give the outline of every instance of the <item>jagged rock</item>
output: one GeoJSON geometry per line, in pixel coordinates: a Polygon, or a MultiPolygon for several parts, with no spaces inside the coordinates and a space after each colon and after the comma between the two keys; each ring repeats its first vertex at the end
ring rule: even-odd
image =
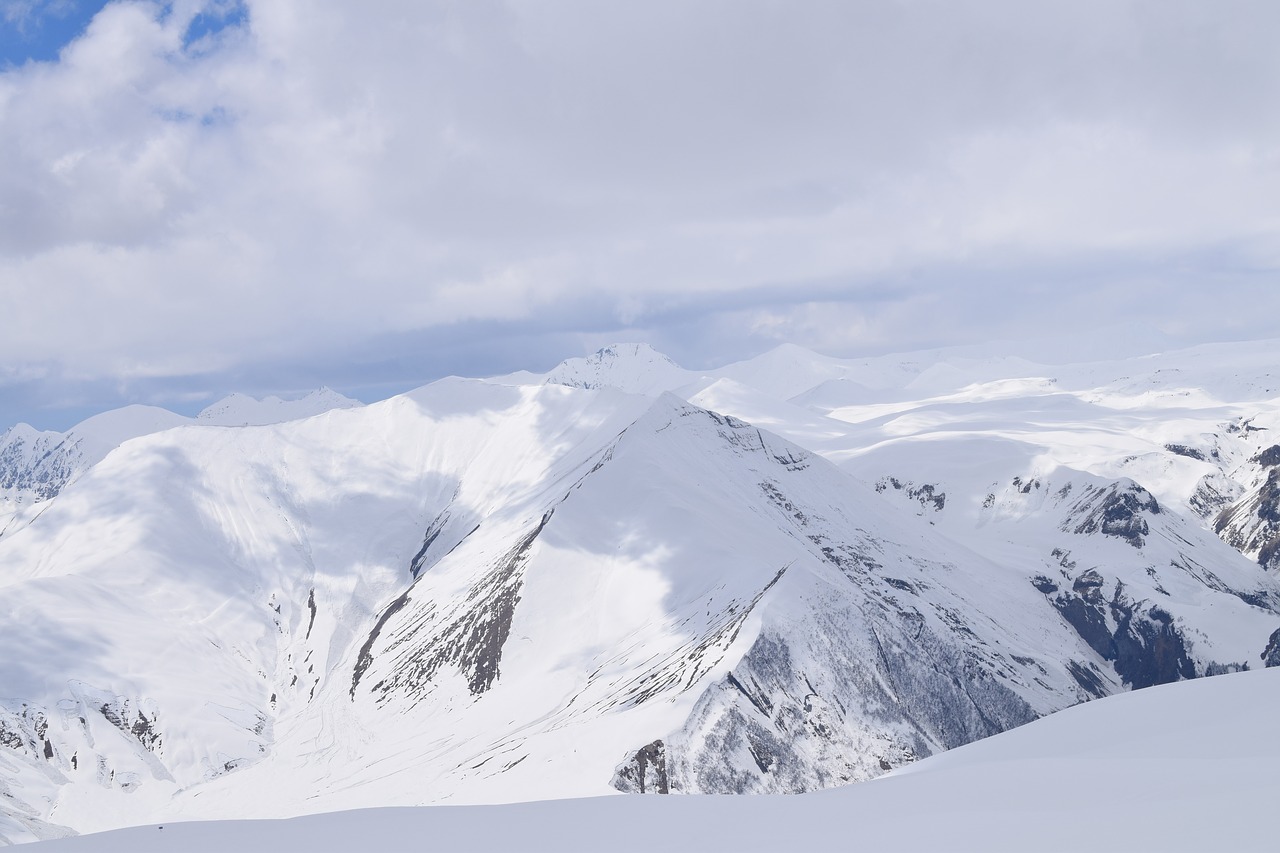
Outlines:
{"type": "Polygon", "coordinates": [[[1280,629],[1276,629],[1270,636],[1266,647],[1260,656],[1266,667],[1271,667],[1280,666],[1280,629]]]}
{"type": "MultiPolygon", "coordinates": [[[[1134,602],[1129,599],[1122,584],[1118,583],[1109,602],[1102,593],[1104,578],[1091,568],[1076,579],[1071,592],[1060,592],[1050,598],[1050,602],[1087,644],[1105,660],[1111,661],[1117,674],[1133,689],[1197,677],[1196,670],[1187,649],[1185,640],[1170,614],[1156,606],[1145,607],[1146,602],[1134,602]]],[[[1097,696],[1096,687],[1090,679],[1082,680],[1082,673],[1073,668],[1071,673],[1083,688],[1097,696]]]]}
{"type": "Polygon", "coordinates": [[[1206,461],[1206,455],[1198,449],[1185,445],[1173,443],[1165,444],[1165,449],[1175,454],[1200,461],[1206,461]]]}
{"type": "Polygon", "coordinates": [[[1273,445],[1256,456],[1253,460],[1262,466],[1267,468],[1280,466],[1280,445],[1273,445]]]}
{"type": "Polygon", "coordinates": [[[1245,490],[1242,485],[1220,473],[1204,475],[1198,482],[1195,490],[1189,500],[1189,506],[1202,519],[1213,517],[1240,497],[1245,490]]]}
{"type": "Polygon", "coordinates": [[[935,511],[941,511],[946,506],[946,493],[936,485],[927,483],[918,486],[909,481],[904,482],[894,477],[886,477],[876,481],[875,488],[878,493],[883,493],[889,489],[903,492],[907,498],[919,502],[923,508],[931,508],[935,511]]]}
{"type": "Polygon", "coordinates": [[[1145,537],[1149,532],[1149,526],[1144,514],[1158,515],[1161,511],[1159,504],[1150,493],[1131,481],[1122,481],[1102,489],[1090,488],[1085,495],[1071,510],[1063,529],[1078,534],[1098,533],[1122,539],[1139,548],[1145,544],[1145,537]]]}
{"type": "Polygon", "coordinates": [[[1221,511],[1214,522],[1214,529],[1222,539],[1248,556],[1254,557],[1261,566],[1270,571],[1280,571],[1280,467],[1274,467],[1269,472],[1266,480],[1256,489],[1248,493],[1233,505],[1221,511]]]}
{"type": "Polygon", "coordinates": [[[662,740],[658,739],[636,751],[626,762],[618,768],[612,784],[616,789],[629,793],[647,793],[666,794],[670,793],[667,770],[666,747],[662,740]]]}

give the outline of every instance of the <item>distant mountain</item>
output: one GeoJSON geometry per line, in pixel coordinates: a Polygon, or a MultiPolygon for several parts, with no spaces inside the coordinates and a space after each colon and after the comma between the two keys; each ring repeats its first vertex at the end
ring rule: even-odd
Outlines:
{"type": "Polygon", "coordinates": [[[133,405],[91,417],[64,433],[35,430],[25,424],[19,424],[0,434],[0,536],[4,533],[14,514],[57,495],[65,486],[103,458],[113,449],[128,439],[175,427],[187,423],[189,419],[157,407],[133,405]]]}
{"type": "Polygon", "coordinates": [[[66,485],[103,459],[109,452],[127,440],[189,424],[225,425],[273,424],[310,416],[336,408],[348,408],[362,404],[324,387],[299,399],[286,401],[274,396],[259,400],[236,393],[208,407],[194,420],[154,406],[132,405],[90,417],[66,432],[38,431],[25,424],[17,424],[0,434],[0,536],[4,535],[17,514],[19,522],[33,506],[56,496],[66,485]]]}
{"type": "Polygon", "coordinates": [[[619,344],[603,348],[585,358],[570,358],[545,375],[545,382],[578,388],[589,389],[611,387],[631,393],[652,394],[676,388],[694,378],[696,374],[682,368],[646,344],[619,344]]]}
{"type": "Polygon", "coordinates": [[[0,672],[0,834],[13,839],[180,819],[278,816],[389,804],[496,802],[617,792],[796,793],[865,780],[1084,701],[1149,686],[1280,663],[1280,578],[1266,568],[1272,435],[1280,434],[1280,394],[1272,394],[1264,345],[1211,348],[1120,362],[1053,365],[934,352],[855,360],[829,359],[792,346],[720,370],[688,372],[644,345],[615,345],[540,375],[444,380],[377,404],[254,426],[256,407],[231,400],[218,415],[231,426],[159,430],[123,443],[65,483],[0,544],[0,581],[10,616],[0,619],[0,641],[14,653],[0,672]]]}
{"type": "Polygon", "coordinates": [[[207,407],[198,414],[197,420],[203,423],[232,426],[276,424],[313,416],[335,409],[354,408],[364,404],[324,387],[296,399],[285,400],[275,396],[269,396],[260,400],[242,394],[234,393],[207,407]]]}

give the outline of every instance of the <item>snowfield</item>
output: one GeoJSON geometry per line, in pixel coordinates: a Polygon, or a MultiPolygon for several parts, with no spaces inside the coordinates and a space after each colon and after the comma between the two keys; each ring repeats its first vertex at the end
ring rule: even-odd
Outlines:
{"type": "Polygon", "coordinates": [[[39,850],[96,853],[163,851],[395,850],[506,851],[650,851],[775,851],[779,850],[986,851],[1264,851],[1275,849],[1272,815],[1280,788],[1274,769],[1280,761],[1280,736],[1272,722],[1272,710],[1280,699],[1280,671],[1272,670],[1166,685],[1077,706],[991,738],[935,756],[865,784],[798,796],[615,797],[484,806],[444,806],[340,812],[278,821],[216,821],[148,826],[41,844],[39,850]]]}
{"type": "MultiPolygon", "coordinates": [[[[790,346],[715,371],[689,371],[642,344],[615,345],[542,374],[446,380],[364,407],[325,389],[298,402],[231,397],[194,419],[136,407],[98,416],[61,436],[17,425],[0,438],[0,483],[9,502],[0,529],[0,844],[163,823],[166,844],[199,821],[271,819],[390,806],[441,806],[302,822],[296,832],[375,834],[367,825],[434,820],[485,843],[512,820],[458,807],[574,797],[571,803],[510,806],[543,824],[613,825],[609,846],[630,844],[631,827],[710,822],[679,839],[745,832],[745,843],[831,846],[832,833],[930,846],[958,831],[986,850],[1015,830],[979,830],[982,819],[1038,827],[1034,849],[1103,847],[1149,804],[1153,821],[1187,786],[1235,764],[1191,764],[1169,739],[1186,737],[1242,762],[1240,804],[1269,788],[1227,739],[1269,744],[1259,722],[1206,723],[1215,691],[1273,690],[1271,674],[1202,679],[1280,664],[1280,389],[1275,342],[1210,346],[1120,362],[1044,365],[973,349],[840,361],[790,346]],[[1138,738],[1104,708],[1149,708],[1163,695],[1196,697],[1138,738]],[[806,795],[786,798],[604,797],[616,793],[806,795]],[[944,818],[908,820],[912,800],[944,818]]],[[[1214,804],[1208,824],[1257,827],[1214,804]]],[[[223,830],[267,834],[296,824],[230,824],[223,830]]]]}

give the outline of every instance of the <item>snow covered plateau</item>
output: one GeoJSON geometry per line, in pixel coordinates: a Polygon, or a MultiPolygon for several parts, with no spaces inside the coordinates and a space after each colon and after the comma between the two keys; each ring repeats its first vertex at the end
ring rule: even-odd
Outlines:
{"type": "Polygon", "coordinates": [[[611,849],[658,837],[617,826],[663,826],[661,847],[719,828],[700,849],[760,847],[785,825],[809,846],[888,837],[894,820],[904,849],[928,844],[931,822],[977,831],[990,820],[1033,847],[1107,849],[1131,816],[1155,844],[1194,804],[1232,849],[1264,846],[1258,817],[1277,790],[1260,763],[1280,751],[1264,713],[1280,696],[1273,673],[1236,675],[1119,697],[1133,689],[1280,665],[1280,341],[1207,346],[1115,362],[1043,365],[969,348],[854,360],[829,359],[791,345],[714,371],[688,371],[642,344],[615,345],[542,374],[444,380],[367,407],[325,389],[297,402],[230,397],[193,419],[142,406],[101,414],[60,435],[14,425],[0,440],[0,844],[140,827],[130,832],[50,843],[49,849],[141,849],[183,838],[267,839],[274,833],[437,833],[499,838],[499,822],[612,827],[611,849]],[[837,789],[806,797],[602,797],[611,793],[789,794],[837,789]],[[378,811],[260,824],[245,821],[428,803],[450,808],[378,811]],[[478,805],[601,797],[485,810],[478,805]]]}

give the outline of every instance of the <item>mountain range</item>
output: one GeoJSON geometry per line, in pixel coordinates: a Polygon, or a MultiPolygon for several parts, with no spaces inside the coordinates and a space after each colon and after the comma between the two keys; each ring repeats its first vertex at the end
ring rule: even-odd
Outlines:
{"type": "Polygon", "coordinates": [[[1142,687],[1280,664],[1280,386],[1272,342],[1206,346],[1136,359],[1045,365],[973,348],[859,359],[830,359],[791,345],[714,371],[686,370],[643,344],[618,344],[543,373],[445,380],[366,406],[326,390],[292,403],[232,397],[192,419],[141,406],[103,414],[59,435],[16,425],[0,437],[2,640],[9,652],[0,664],[0,839],[15,842],[174,820],[279,817],[385,805],[492,803],[619,793],[797,793],[861,782],[1083,702],[1142,687]]]}

